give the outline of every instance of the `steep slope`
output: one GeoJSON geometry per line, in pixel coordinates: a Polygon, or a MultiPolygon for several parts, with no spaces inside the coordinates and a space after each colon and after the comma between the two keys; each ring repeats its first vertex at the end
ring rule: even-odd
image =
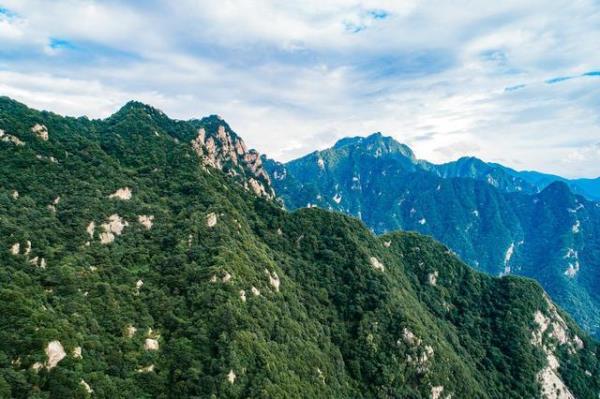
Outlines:
{"type": "MultiPolygon", "coordinates": [[[[531,397],[596,398],[600,390],[599,346],[549,301],[535,281],[514,277],[493,278],[471,270],[440,244],[416,234],[398,233],[375,237],[356,219],[317,209],[304,209],[290,214],[247,185],[241,171],[253,170],[242,153],[234,164],[230,145],[222,151],[198,150],[199,141],[207,145],[215,119],[185,122],[173,121],[149,107],[132,104],[107,120],[73,119],[35,111],[6,99],[0,99],[0,127],[11,140],[0,142],[0,261],[0,396],[50,398],[300,397],[511,398],[531,397]],[[197,140],[202,127],[207,136],[197,140]]],[[[219,142],[236,143],[235,137],[226,129],[219,142]]]]}
{"type": "Polygon", "coordinates": [[[527,194],[527,191],[537,191],[516,178],[484,168],[479,160],[463,158],[451,167],[434,165],[417,160],[411,150],[380,134],[364,138],[345,139],[330,149],[313,153],[285,164],[265,160],[266,167],[271,175],[276,192],[288,209],[316,206],[357,216],[377,234],[400,229],[417,231],[432,236],[446,244],[464,260],[480,270],[496,275],[512,273],[535,278],[559,304],[571,313],[582,326],[596,335],[600,334],[600,205],[573,194],[563,182],[552,183],[539,193],[527,194]],[[519,192],[512,192],[514,187],[520,187],[519,192]]]}
{"type": "Polygon", "coordinates": [[[110,140],[105,144],[115,148],[110,148],[112,154],[135,163],[140,162],[138,149],[143,151],[147,146],[154,147],[156,138],[160,141],[166,139],[171,140],[177,143],[181,142],[190,143],[193,149],[201,160],[203,166],[216,168],[231,176],[246,189],[266,198],[272,198],[274,194],[270,184],[270,178],[262,166],[262,162],[257,151],[253,149],[247,149],[243,140],[231,129],[229,125],[215,114],[200,120],[182,121],[175,121],[170,119],[160,110],[132,100],[111,117],[106,119],[104,124],[92,123],[92,129],[101,134],[105,130],[129,128],[134,130],[125,133],[126,137],[121,136],[115,144],[110,136],[101,138],[110,140]],[[126,140],[135,140],[135,144],[141,147],[121,148],[126,144],[126,140]]]}

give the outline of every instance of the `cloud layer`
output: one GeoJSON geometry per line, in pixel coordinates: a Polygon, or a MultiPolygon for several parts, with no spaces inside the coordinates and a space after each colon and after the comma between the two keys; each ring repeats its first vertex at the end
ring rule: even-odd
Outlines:
{"type": "Polygon", "coordinates": [[[131,98],[155,105],[172,116],[185,119],[215,113],[222,114],[252,147],[283,161],[332,144],[337,138],[380,131],[412,146],[419,157],[441,162],[465,155],[473,155],[520,169],[536,169],[572,177],[600,176],[600,5],[596,0],[566,1],[443,2],[346,0],[289,2],[226,0],[218,2],[191,0],[168,1],[0,0],[0,92],[33,106],[71,115],[107,116],[131,98]]]}

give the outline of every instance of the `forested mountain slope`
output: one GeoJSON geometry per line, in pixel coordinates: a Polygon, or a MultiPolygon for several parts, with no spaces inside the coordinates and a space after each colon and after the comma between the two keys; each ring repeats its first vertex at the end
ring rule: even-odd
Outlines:
{"type": "Polygon", "coordinates": [[[0,101],[0,252],[0,397],[45,398],[315,397],[344,398],[516,398],[529,397],[596,398],[600,392],[599,346],[548,300],[540,286],[531,280],[511,276],[496,278],[471,270],[442,245],[417,234],[395,233],[376,237],[357,219],[317,209],[303,209],[289,214],[274,202],[256,153],[235,144],[240,140],[218,117],[186,122],[170,120],[158,110],[133,102],[106,120],[73,119],[33,110],[3,97],[0,101]]]}
{"type": "Polygon", "coordinates": [[[333,147],[283,164],[264,159],[276,192],[288,209],[316,206],[357,216],[378,234],[396,230],[411,230],[432,236],[447,245],[465,261],[478,269],[494,275],[517,274],[537,279],[556,302],[570,312],[580,324],[597,336],[600,335],[600,202],[593,202],[572,193],[564,182],[554,182],[539,192],[520,179],[478,160],[465,158],[452,165],[434,165],[417,159],[410,149],[389,137],[375,134],[368,137],[342,139],[333,147]]]}
{"type": "Polygon", "coordinates": [[[560,176],[531,171],[518,171],[496,163],[488,163],[474,157],[464,157],[454,161],[439,165],[423,162],[424,168],[443,178],[458,177],[471,178],[484,181],[503,191],[510,192],[522,192],[532,194],[537,193],[556,182],[561,182],[567,185],[573,193],[580,195],[589,200],[596,201],[600,200],[600,177],[595,179],[568,179],[560,176]]]}

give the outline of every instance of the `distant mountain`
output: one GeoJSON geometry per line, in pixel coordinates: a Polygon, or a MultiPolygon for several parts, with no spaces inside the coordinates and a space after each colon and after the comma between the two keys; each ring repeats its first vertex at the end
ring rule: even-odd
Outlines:
{"type": "MultiPolygon", "coordinates": [[[[108,119],[67,118],[33,110],[6,98],[0,100],[0,398],[481,398],[597,398],[600,391],[600,346],[552,303],[536,282],[518,277],[492,277],[472,270],[436,241],[417,234],[398,232],[376,237],[357,219],[315,208],[288,213],[276,204],[255,152],[244,149],[240,138],[218,117],[178,122],[149,106],[132,102],[108,119]]],[[[407,150],[388,142],[395,150],[407,150]]]]}
{"type": "Polygon", "coordinates": [[[475,158],[464,158],[452,163],[436,165],[417,159],[409,148],[388,137],[376,134],[367,137],[343,139],[330,149],[314,152],[302,158],[283,164],[264,159],[264,163],[272,178],[275,191],[289,209],[317,206],[359,217],[378,234],[396,230],[410,230],[433,236],[447,245],[469,264],[492,275],[517,274],[537,279],[558,304],[570,312],[580,324],[595,335],[600,337],[600,202],[593,202],[573,193],[563,181],[529,183],[534,180],[529,173],[526,178],[499,165],[485,163],[475,158]]]}
{"type": "Polygon", "coordinates": [[[539,189],[541,189],[556,181],[561,181],[568,185],[573,192],[595,201],[600,201],[600,177],[593,179],[579,178],[581,179],[566,179],[558,176],[531,171],[525,171],[517,172],[507,168],[505,168],[509,173],[513,173],[519,176],[531,184],[539,189]]]}
{"type": "Polygon", "coordinates": [[[531,183],[526,179],[520,176],[519,173],[510,169],[497,164],[487,163],[475,157],[464,157],[455,161],[439,165],[423,162],[424,169],[442,178],[470,178],[483,181],[505,192],[516,192],[535,193],[541,191],[542,187],[531,183]]]}
{"type": "Polygon", "coordinates": [[[509,192],[516,192],[535,193],[539,192],[551,184],[558,181],[566,184],[575,193],[583,196],[592,201],[600,200],[600,177],[595,179],[567,179],[559,176],[532,171],[518,171],[501,165],[496,163],[487,163],[474,157],[463,157],[456,161],[438,165],[424,163],[430,171],[442,177],[467,177],[485,181],[501,190],[509,192]]]}
{"type": "Polygon", "coordinates": [[[586,179],[586,178],[571,180],[568,182],[570,186],[575,192],[587,197],[593,200],[600,201],[600,177],[592,179],[586,179]]]}

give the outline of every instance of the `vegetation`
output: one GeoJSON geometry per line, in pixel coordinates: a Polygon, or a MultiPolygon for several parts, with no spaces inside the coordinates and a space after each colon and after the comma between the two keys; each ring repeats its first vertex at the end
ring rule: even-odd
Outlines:
{"type": "Polygon", "coordinates": [[[429,235],[447,245],[465,261],[477,269],[494,275],[515,274],[533,278],[539,282],[553,299],[571,314],[585,330],[600,337],[600,203],[591,201],[572,193],[567,183],[561,181],[550,183],[548,175],[533,186],[525,180],[537,173],[521,174],[495,164],[487,164],[473,158],[462,158],[456,162],[438,165],[417,160],[410,149],[381,134],[375,134],[365,138],[349,138],[340,140],[334,147],[282,164],[267,160],[265,164],[272,177],[274,188],[287,208],[292,210],[310,205],[338,211],[358,217],[377,234],[403,229],[429,235]]]}
{"type": "MultiPolygon", "coordinates": [[[[245,397],[414,398],[446,397],[465,398],[516,398],[540,396],[539,372],[549,364],[544,348],[551,348],[561,363],[557,372],[577,398],[596,398],[600,390],[599,346],[560,311],[554,310],[535,281],[516,277],[494,278],[471,270],[439,243],[414,233],[395,233],[376,237],[357,219],[317,209],[302,209],[291,213],[245,189],[237,175],[205,166],[190,144],[203,121],[172,121],[158,110],[133,102],[105,121],[69,118],[30,109],[4,97],[0,101],[0,130],[24,142],[0,141],[0,398],[224,398],[245,397]],[[556,344],[550,327],[544,334],[542,346],[532,339],[541,326],[533,319],[536,312],[566,320],[569,343],[579,336],[583,347],[556,344]],[[59,341],[66,354],[52,369],[44,349],[53,341],[59,341]],[[111,215],[117,215],[124,227],[119,234],[107,227],[111,215]],[[37,123],[45,126],[49,134],[47,142],[30,129],[37,123]],[[131,190],[130,198],[110,196],[125,187],[131,190]],[[151,228],[140,222],[139,216],[153,216],[151,228]],[[112,230],[112,243],[100,235],[112,230]]],[[[205,123],[207,135],[216,135],[218,127],[205,123]]]]}

